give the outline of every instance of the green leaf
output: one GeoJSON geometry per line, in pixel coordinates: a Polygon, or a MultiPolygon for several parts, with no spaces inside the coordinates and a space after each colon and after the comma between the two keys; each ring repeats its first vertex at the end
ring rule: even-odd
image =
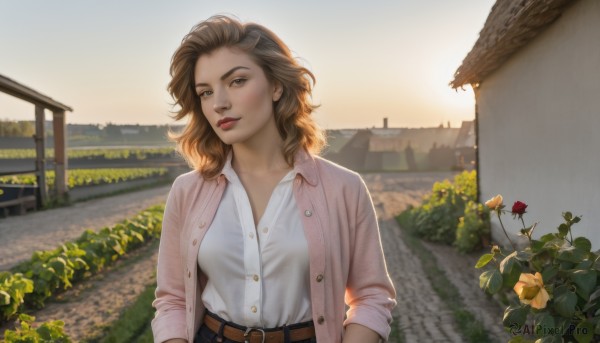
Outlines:
{"type": "Polygon", "coordinates": [[[540,241],[544,243],[550,242],[551,241],[556,238],[556,235],[552,233],[548,233],[540,237],[540,241]]]}
{"type": "Polygon", "coordinates": [[[553,279],[558,273],[558,269],[551,265],[549,265],[545,267],[541,274],[543,279],[546,283],[553,279]]]}
{"type": "Polygon", "coordinates": [[[47,341],[51,341],[52,339],[51,331],[48,327],[44,325],[45,326],[40,326],[40,327],[36,329],[36,331],[40,336],[43,340],[47,341]]]}
{"type": "Polygon", "coordinates": [[[575,328],[573,336],[574,336],[578,343],[589,343],[592,341],[594,333],[594,326],[591,322],[587,321],[583,321],[575,328]]]}
{"type": "Polygon", "coordinates": [[[543,247],[545,242],[538,240],[532,240],[531,245],[531,251],[534,253],[536,253],[540,251],[543,247]]]}
{"type": "Polygon", "coordinates": [[[519,261],[517,260],[515,251],[513,253],[504,258],[500,264],[500,272],[502,273],[503,285],[508,288],[513,288],[519,279],[523,269],[519,261]]]}
{"type": "Polygon", "coordinates": [[[572,213],[568,211],[562,214],[563,218],[567,221],[570,221],[572,218],[572,213]]]}
{"type": "Polygon", "coordinates": [[[596,279],[597,275],[596,271],[592,270],[576,270],[569,275],[571,279],[577,286],[577,292],[586,302],[589,298],[589,293],[593,290],[596,285],[596,279]]]}
{"type": "Polygon", "coordinates": [[[556,327],[555,326],[554,319],[548,312],[542,312],[535,316],[535,333],[538,338],[545,336],[552,335],[554,332],[556,327]]]}
{"type": "Polygon", "coordinates": [[[591,251],[592,245],[590,241],[587,238],[583,237],[578,237],[574,239],[573,245],[579,249],[580,249],[588,253],[591,251]]]}
{"type": "Polygon", "coordinates": [[[480,275],[480,288],[481,288],[490,294],[494,294],[498,292],[501,288],[503,280],[501,273],[497,268],[493,270],[487,271],[480,275]]]}
{"type": "Polygon", "coordinates": [[[584,270],[591,269],[593,265],[593,263],[591,260],[587,259],[578,264],[575,268],[576,269],[580,270],[584,270]]]}
{"type": "Polygon", "coordinates": [[[11,297],[10,296],[8,293],[2,290],[0,290],[0,306],[2,306],[10,304],[11,297]]]}
{"type": "Polygon", "coordinates": [[[559,225],[558,229],[560,237],[566,237],[569,231],[569,228],[567,224],[563,223],[559,225]]]}
{"type": "Polygon", "coordinates": [[[510,305],[512,306],[507,307],[504,313],[503,320],[503,324],[505,328],[521,328],[524,324],[527,318],[529,312],[530,306],[510,305]]]}
{"type": "Polygon", "coordinates": [[[24,322],[32,322],[36,319],[34,318],[36,317],[28,315],[23,313],[20,313],[18,319],[19,317],[19,321],[24,322]]]}
{"type": "Polygon", "coordinates": [[[600,288],[596,289],[590,296],[589,302],[590,301],[594,301],[600,297],[600,288]]]}
{"type": "Polygon", "coordinates": [[[555,259],[576,263],[580,263],[585,257],[587,255],[586,252],[574,246],[568,246],[564,245],[559,251],[555,259]]]}
{"type": "Polygon", "coordinates": [[[494,255],[492,254],[485,254],[481,256],[475,266],[475,268],[481,268],[488,264],[493,258],[494,255]]]}
{"type": "Polygon", "coordinates": [[[575,307],[577,303],[577,296],[574,292],[568,291],[556,297],[554,301],[554,306],[558,314],[565,318],[571,318],[575,311],[575,307]]]}

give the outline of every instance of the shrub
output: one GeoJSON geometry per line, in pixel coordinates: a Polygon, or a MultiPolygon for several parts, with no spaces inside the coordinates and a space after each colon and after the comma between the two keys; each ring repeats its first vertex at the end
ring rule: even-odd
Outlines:
{"type": "Polygon", "coordinates": [[[573,237],[572,226],[580,222],[581,217],[566,211],[562,215],[564,221],[555,232],[546,234],[536,240],[532,235],[538,223],[526,227],[523,217],[527,205],[519,201],[515,202],[510,213],[522,223],[521,235],[526,237],[529,244],[523,249],[516,249],[509,237],[501,217],[505,213],[502,196],[498,195],[486,203],[496,214],[503,230],[509,240],[514,251],[506,254],[497,246],[493,247],[490,253],[482,255],[475,268],[483,268],[491,262],[492,267],[480,274],[480,287],[490,294],[505,292],[516,295],[513,301],[504,311],[503,326],[515,336],[510,342],[534,343],[528,338],[535,336],[535,342],[577,342],[581,343],[600,342],[600,253],[591,251],[591,242],[585,237],[573,237]]]}
{"type": "Polygon", "coordinates": [[[477,250],[483,248],[485,244],[484,241],[489,240],[491,230],[490,227],[490,223],[489,210],[481,204],[478,204],[473,201],[469,201],[465,207],[464,216],[460,218],[456,233],[456,239],[454,243],[458,251],[465,253],[477,250]]]}
{"type": "Polygon", "coordinates": [[[10,343],[70,343],[71,341],[69,337],[64,333],[64,322],[58,320],[46,322],[35,328],[30,325],[35,319],[34,317],[23,314],[19,315],[19,326],[14,330],[5,330],[5,342],[10,343]]]}
{"type": "Polygon", "coordinates": [[[481,237],[489,237],[489,215],[486,216],[484,212],[478,212],[472,208],[467,210],[470,217],[465,219],[460,219],[466,215],[465,211],[468,206],[477,206],[473,204],[467,205],[477,200],[476,171],[470,171],[456,175],[453,183],[448,180],[435,183],[430,194],[425,197],[421,206],[408,209],[407,220],[408,224],[406,228],[412,233],[426,240],[450,245],[454,244],[462,252],[469,252],[480,247],[481,237]],[[456,235],[460,224],[460,236],[456,235]]]}

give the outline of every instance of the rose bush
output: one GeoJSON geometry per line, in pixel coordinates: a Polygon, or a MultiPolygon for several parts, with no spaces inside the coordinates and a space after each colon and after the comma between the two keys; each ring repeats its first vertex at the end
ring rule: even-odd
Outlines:
{"type": "Polygon", "coordinates": [[[537,239],[532,238],[537,222],[527,227],[523,218],[527,205],[520,201],[515,202],[510,213],[521,222],[520,235],[527,239],[527,247],[518,250],[508,235],[501,216],[506,213],[502,196],[498,195],[484,204],[496,214],[503,231],[513,250],[505,252],[497,246],[493,246],[490,253],[482,255],[475,268],[489,267],[480,275],[480,287],[490,294],[505,292],[513,295],[504,313],[503,326],[515,336],[508,342],[512,343],[521,342],[577,342],[581,343],[600,342],[600,253],[591,251],[592,246],[590,241],[584,237],[573,238],[572,227],[582,219],[568,211],[561,214],[565,222],[558,226],[557,232],[546,234],[537,239]]]}

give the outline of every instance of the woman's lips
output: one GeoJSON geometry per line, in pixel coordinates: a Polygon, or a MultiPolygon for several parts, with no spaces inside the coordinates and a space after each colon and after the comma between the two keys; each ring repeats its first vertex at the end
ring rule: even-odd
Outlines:
{"type": "Polygon", "coordinates": [[[227,130],[233,127],[235,124],[240,118],[233,118],[225,117],[227,118],[220,119],[217,123],[217,127],[218,127],[224,130],[227,130]]]}

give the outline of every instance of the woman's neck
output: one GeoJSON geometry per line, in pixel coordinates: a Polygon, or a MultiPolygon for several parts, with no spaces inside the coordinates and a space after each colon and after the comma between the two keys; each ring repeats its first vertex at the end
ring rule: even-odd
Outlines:
{"type": "Polygon", "coordinates": [[[269,174],[275,172],[280,172],[283,170],[290,170],[291,168],[287,163],[282,150],[283,141],[280,139],[275,142],[271,142],[270,144],[263,144],[258,147],[241,144],[235,144],[232,148],[233,152],[232,167],[239,174],[243,173],[258,174],[269,174]]]}

